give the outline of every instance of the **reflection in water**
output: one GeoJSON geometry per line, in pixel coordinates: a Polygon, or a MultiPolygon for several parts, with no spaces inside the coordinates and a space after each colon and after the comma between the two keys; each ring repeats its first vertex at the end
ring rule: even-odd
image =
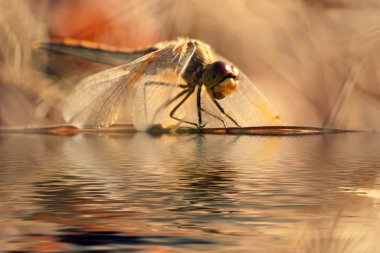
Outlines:
{"type": "MultiPolygon", "coordinates": [[[[374,235],[380,232],[374,224],[380,223],[377,215],[379,199],[375,193],[379,191],[380,135],[364,133],[300,137],[274,137],[191,135],[166,135],[156,136],[141,133],[129,134],[78,135],[73,137],[65,137],[42,135],[0,135],[0,248],[10,252],[73,252],[84,251],[99,252],[142,251],[197,252],[205,250],[221,252],[249,252],[253,250],[269,252],[303,252],[316,241],[314,230],[319,231],[319,243],[333,234],[325,231],[343,231],[347,234],[355,228],[362,231],[361,240],[368,239],[371,249],[378,250],[374,235]],[[331,226],[338,213],[340,226],[331,226]],[[311,234],[307,238],[298,236],[300,230],[302,235],[311,234]]],[[[348,243],[343,239],[335,236],[327,242],[348,243]]]]}

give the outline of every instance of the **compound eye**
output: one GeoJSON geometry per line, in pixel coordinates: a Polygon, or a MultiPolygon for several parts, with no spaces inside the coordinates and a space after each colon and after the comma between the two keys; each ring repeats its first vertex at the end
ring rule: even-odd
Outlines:
{"type": "Polygon", "coordinates": [[[221,61],[217,61],[217,62],[212,63],[210,67],[210,71],[212,72],[214,76],[219,78],[222,79],[231,73],[231,69],[230,66],[225,63],[221,61]]]}
{"type": "Polygon", "coordinates": [[[237,79],[238,79],[238,73],[237,69],[236,69],[230,65],[226,64],[227,63],[220,61],[218,61],[211,64],[207,65],[204,72],[202,77],[202,81],[205,86],[209,88],[215,87],[228,78],[237,79]]]}

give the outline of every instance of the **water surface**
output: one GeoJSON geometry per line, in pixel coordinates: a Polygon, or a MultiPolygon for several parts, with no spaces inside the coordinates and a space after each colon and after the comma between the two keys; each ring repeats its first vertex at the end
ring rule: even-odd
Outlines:
{"type": "Polygon", "coordinates": [[[380,134],[368,133],[351,133],[297,137],[272,137],[205,135],[169,135],[153,136],[145,133],[129,134],[81,134],[71,137],[25,134],[0,134],[0,252],[244,252],[379,252],[380,220],[379,212],[380,194],[379,170],[380,166],[380,134]]]}

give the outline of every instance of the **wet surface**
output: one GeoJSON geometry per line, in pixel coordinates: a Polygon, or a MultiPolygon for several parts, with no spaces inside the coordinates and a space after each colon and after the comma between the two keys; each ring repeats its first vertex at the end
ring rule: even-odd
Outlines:
{"type": "Polygon", "coordinates": [[[350,133],[295,137],[227,136],[219,135],[166,135],[154,136],[147,134],[102,133],[98,134],[81,134],[69,137],[65,136],[22,134],[0,134],[0,252],[126,252],[234,252],[311,252],[324,247],[330,250],[317,252],[378,252],[380,248],[376,239],[380,236],[379,204],[380,200],[380,135],[373,133],[350,133]]]}

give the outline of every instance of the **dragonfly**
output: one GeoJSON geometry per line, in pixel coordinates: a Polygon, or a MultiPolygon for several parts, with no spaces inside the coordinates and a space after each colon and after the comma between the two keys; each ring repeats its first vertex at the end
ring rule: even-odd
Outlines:
{"type": "Polygon", "coordinates": [[[63,117],[67,123],[79,128],[97,128],[108,127],[122,119],[127,123],[132,124],[138,130],[145,130],[155,125],[170,129],[185,126],[196,128],[266,126],[283,125],[277,112],[267,99],[249,79],[233,64],[214,52],[211,46],[199,40],[184,38],[178,38],[171,41],[161,42],[146,48],[133,50],[73,39],[66,39],[44,43],[40,47],[51,51],[69,54],[82,58],[112,66],[110,68],[91,75],[80,81],[68,97],[63,108],[63,117]]]}

